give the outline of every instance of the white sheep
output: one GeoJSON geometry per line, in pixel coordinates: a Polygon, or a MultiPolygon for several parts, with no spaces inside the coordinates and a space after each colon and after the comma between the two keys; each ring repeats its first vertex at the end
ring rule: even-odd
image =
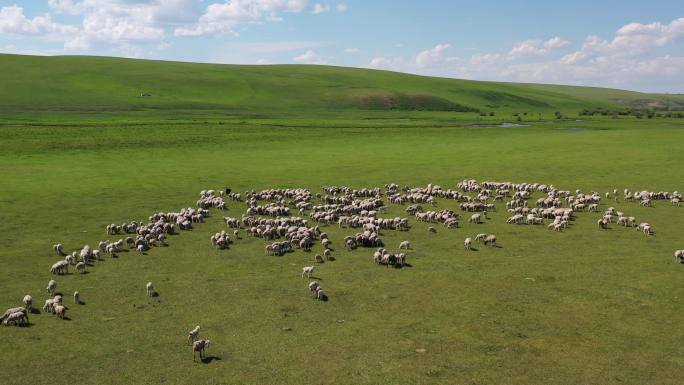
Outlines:
{"type": "Polygon", "coordinates": [[[47,292],[52,295],[54,292],[57,286],[57,284],[55,280],[50,280],[47,287],[47,292]]]}
{"type": "Polygon", "coordinates": [[[676,250],[674,254],[675,258],[675,261],[682,263],[684,263],[684,249],[680,250],[676,250]]]}
{"type": "Polygon", "coordinates": [[[196,358],[195,353],[199,351],[200,359],[204,359],[204,350],[208,348],[211,342],[210,340],[199,340],[194,342],[192,347],[193,349],[193,361],[196,361],[196,358]]]}
{"type": "Polygon", "coordinates": [[[27,294],[23,298],[24,308],[25,306],[26,311],[30,311],[32,308],[32,300],[33,302],[32,296],[27,294]]]}
{"type": "Polygon", "coordinates": [[[0,321],[4,320],[12,314],[14,313],[21,312],[27,314],[28,314],[28,311],[23,307],[17,307],[13,308],[7,309],[5,313],[1,316],[0,317],[0,321]]]}
{"type": "Polygon", "coordinates": [[[28,323],[28,317],[26,313],[21,311],[17,311],[19,312],[15,312],[11,313],[2,321],[4,325],[14,324],[17,325],[23,325],[27,323],[28,323]]]}
{"type": "Polygon", "coordinates": [[[79,291],[75,291],[73,295],[74,303],[77,304],[81,304],[80,295],[79,291]]]}
{"type": "Polygon", "coordinates": [[[468,238],[465,238],[464,243],[464,248],[467,250],[471,250],[472,248],[472,240],[469,236],[468,238]]]}
{"type": "Polygon", "coordinates": [[[48,299],[44,301],[46,302],[45,303],[42,309],[43,309],[44,312],[54,313],[54,300],[52,299],[48,299]]]}
{"type": "Polygon", "coordinates": [[[198,338],[200,330],[200,326],[198,324],[196,327],[188,332],[188,338],[187,336],[188,344],[189,345],[190,345],[194,343],[198,338]]]}
{"type": "Polygon", "coordinates": [[[58,243],[53,245],[53,249],[56,254],[60,256],[63,256],[64,254],[63,249],[63,245],[60,243],[58,243]]]}
{"type": "Polygon", "coordinates": [[[306,266],[302,268],[302,276],[303,278],[305,274],[308,277],[306,278],[310,278],[313,273],[315,269],[315,266],[306,266]]]}
{"type": "Polygon", "coordinates": [[[54,307],[54,311],[56,315],[60,318],[64,319],[66,310],[66,307],[62,305],[55,305],[54,307]]]}
{"type": "Polygon", "coordinates": [[[399,249],[407,249],[407,250],[411,248],[411,244],[410,242],[405,240],[406,241],[402,241],[399,246],[399,249]]]}
{"type": "Polygon", "coordinates": [[[84,262],[78,262],[76,265],[76,270],[82,274],[84,274],[86,271],[86,263],[84,262]]]}
{"type": "Polygon", "coordinates": [[[146,285],[146,291],[148,296],[153,296],[155,292],[155,290],[154,286],[152,282],[148,282],[146,285]]]}

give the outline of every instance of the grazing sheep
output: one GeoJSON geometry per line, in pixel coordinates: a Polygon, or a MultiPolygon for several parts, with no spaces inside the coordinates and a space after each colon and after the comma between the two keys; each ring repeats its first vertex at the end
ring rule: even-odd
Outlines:
{"type": "Polygon", "coordinates": [[[331,242],[328,238],[323,238],[321,241],[321,242],[325,249],[329,249],[331,242]]]}
{"type": "Polygon", "coordinates": [[[62,305],[55,305],[54,307],[54,311],[57,316],[62,319],[64,319],[66,311],[66,307],[62,305]]]}
{"type": "Polygon", "coordinates": [[[404,267],[406,263],[407,257],[408,256],[404,253],[399,253],[396,257],[396,261],[395,263],[397,266],[404,267]]]}
{"type": "Polygon", "coordinates": [[[148,282],[146,285],[146,290],[147,296],[151,297],[155,294],[155,290],[154,286],[152,282],[148,282]]]}
{"type": "Polygon", "coordinates": [[[26,311],[30,311],[32,308],[32,300],[33,302],[32,296],[27,294],[23,298],[24,308],[25,306],[26,311]]]}
{"type": "Polygon", "coordinates": [[[49,299],[45,300],[45,303],[42,309],[45,312],[54,313],[54,303],[53,299],[49,299]]]}
{"type": "Polygon", "coordinates": [[[675,258],[675,261],[680,263],[684,263],[684,249],[682,250],[676,250],[674,254],[675,258]]]}
{"type": "Polygon", "coordinates": [[[92,251],[92,254],[95,259],[99,261],[99,260],[103,259],[101,257],[101,253],[99,249],[96,249],[92,251]]]}
{"type": "Polygon", "coordinates": [[[476,213],[472,215],[471,216],[468,221],[471,223],[479,224],[482,223],[482,216],[480,213],[476,213]]]}
{"type": "Polygon", "coordinates": [[[315,262],[319,263],[323,263],[324,261],[323,257],[319,254],[316,254],[315,257],[315,262]]]}
{"type": "Polygon", "coordinates": [[[402,241],[399,246],[399,249],[405,249],[407,250],[411,248],[411,243],[408,241],[402,241]]]}
{"type": "Polygon", "coordinates": [[[316,290],[314,294],[314,298],[318,300],[324,300],[326,297],[324,290],[319,286],[316,290]]]}
{"type": "Polygon", "coordinates": [[[210,344],[210,340],[197,340],[199,341],[194,341],[192,345],[193,353],[193,361],[196,362],[196,354],[198,351],[201,361],[204,357],[204,350],[208,348],[210,344]]]}
{"type": "Polygon", "coordinates": [[[136,248],[136,249],[139,254],[143,255],[145,251],[145,247],[144,244],[139,244],[136,248]]]}
{"type": "Polygon", "coordinates": [[[19,312],[13,312],[6,316],[2,322],[5,325],[9,325],[11,324],[19,326],[28,323],[28,318],[27,313],[26,313],[22,311],[17,311],[19,312]]]}
{"type": "Polygon", "coordinates": [[[76,266],[76,270],[82,274],[84,274],[86,271],[86,263],[84,262],[78,262],[76,266]]]}
{"type": "Polygon", "coordinates": [[[54,252],[59,256],[63,256],[65,255],[63,251],[63,245],[60,243],[56,244],[54,244],[53,247],[54,252]]]}
{"type": "Polygon", "coordinates": [[[311,292],[313,293],[317,291],[317,290],[320,286],[320,283],[317,281],[311,281],[308,286],[310,291],[311,292]]]}
{"type": "Polygon", "coordinates": [[[472,239],[469,237],[464,240],[464,248],[467,250],[471,250],[472,248],[472,239]]]}
{"type": "Polygon", "coordinates": [[[305,274],[308,277],[306,278],[310,278],[313,273],[315,269],[315,266],[306,266],[302,268],[302,276],[303,278],[305,274]]]}
{"type": "Polygon", "coordinates": [[[28,311],[23,307],[17,307],[13,308],[7,309],[5,313],[0,317],[0,321],[4,320],[12,314],[14,313],[21,312],[25,313],[28,321],[28,311]]]}
{"type": "Polygon", "coordinates": [[[497,237],[495,235],[491,234],[485,238],[484,243],[487,246],[494,247],[496,244],[497,237]]]}
{"type": "Polygon", "coordinates": [[[74,303],[77,304],[81,304],[80,295],[81,294],[77,291],[75,291],[73,295],[74,303]]]}
{"type": "Polygon", "coordinates": [[[486,238],[489,235],[485,233],[480,233],[476,235],[475,240],[476,241],[478,241],[483,242],[486,238]]]}
{"type": "Polygon", "coordinates": [[[188,332],[187,340],[189,345],[193,344],[198,338],[200,330],[200,326],[198,324],[196,327],[188,332]]]}
{"type": "Polygon", "coordinates": [[[334,258],[330,249],[325,249],[323,253],[324,257],[328,260],[334,260],[334,258]]]}
{"type": "Polygon", "coordinates": [[[597,224],[600,229],[608,229],[608,220],[607,220],[604,218],[597,220],[597,224]]]}
{"type": "Polygon", "coordinates": [[[46,289],[49,294],[54,294],[54,292],[57,286],[57,284],[55,280],[50,280],[46,289]]]}

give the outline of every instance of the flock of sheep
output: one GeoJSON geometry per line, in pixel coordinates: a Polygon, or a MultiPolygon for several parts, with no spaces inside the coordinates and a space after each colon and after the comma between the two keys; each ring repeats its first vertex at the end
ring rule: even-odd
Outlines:
{"type": "MultiPolygon", "coordinates": [[[[115,258],[124,250],[134,250],[143,255],[154,247],[168,246],[167,235],[190,229],[209,215],[209,209],[228,209],[224,197],[237,202],[246,201],[246,209],[241,218],[224,217],[225,225],[230,229],[235,240],[239,240],[241,229],[249,236],[261,238],[267,242],[264,248],[267,254],[279,256],[298,250],[310,251],[317,242],[323,247],[323,254],[314,254],[314,265],[302,267],[302,276],[312,279],[316,263],[333,260],[332,240],[319,226],[337,224],[340,229],[354,229],[355,233],[344,237],[342,243],[346,249],[375,248],[372,259],[375,263],[399,268],[408,266],[408,251],[412,250],[410,241],[401,241],[398,254],[388,251],[380,235],[384,231],[410,231],[410,218],[429,224],[440,224],[448,229],[460,227],[461,215],[453,210],[424,210],[421,205],[437,206],[437,198],[456,201],[460,210],[469,214],[468,223],[477,225],[486,222],[488,212],[496,211],[495,202],[503,202],[510,215],[505,222],[517,225],[543,225],[549,220],[548,228],[557,231],[567,230],[579,212],[597,212],[602,196],[595,192],[587,193],[558,189],[554,186],[536,183],[480,182],[471,179],[458,182],[457,190],[443,189],[437,185],[412,188],[389,183],[382,187],[354,189],[344,186],[323,187],[324,194],[313,194],[306,188],[253,190],[240,195],[229,191],[202,190],[194,208],[183,208],[177,212],[155,213],[146,221],[109,224],[104,228],[108,236],[122,236],[117,241],[101,240],[96,249],[86,245],[67,254],[62,243],[53,244],[53,252],[61,258],[49,267],[50,274],[57,276],[68,274],[70,265],[79,273],[85,274],[87,267],[102,259],[104,255],[115,258]],[[408,205],[405,210],[409,217],[383,217],[386,210],[386,201],[396,205],[408,205]],[[534,193],[542,193],[544,197],[532,200],[534,193]],[[290,216],[291,210],[297,210],[300,216],[290,216]]],[[[653,235],[653,228],[646,222],[637,223],[636,218],[609,206],[597,221],[599,229],[606,229],[613,223],[627,227],[632,227],[648,236],[653,235]]],[[[681,193],[639,191],[634,192],[624,189],[622,196],[623,201],[634,201],[643,206],[652,206],[655,200],[668,200],[678,207],[682,199],[681,193]]],[[[23,306],[7,309],[0,320],[5,325],[27,326],[34,299],[27,294],[23,299],[23,306]]],[[[57,282],[51,278],[46,289],[50,297],[44,301],[43,311],[64,319],[67,310],[60,293],[55,293],[57,282]]],[[[196,327],[188,332],[188,342],[192,347],[194,360],[196,352],[202,357],[211,340],[199,340],[200,326],[196,327]]],[[[473,242],[482,242],[485,246],[496,247],[497,238],[495,234],[481,233],[463,240],[465,250],[472,250],[473,242]]],[[[234,242],[227,231],[221,230],[210,237],[212,245],[220,249],[229,248],[234,242]]],[[[314,299],[323,300],[328,298],[318,281],[313,280],[307,285],[314,299]]],[[[148,282],[145,289],[148,296],[157,296],[153,282],[148,282]]],[[[619,201],[618,191],[604,193],[605,199],[619,201]]],[[[684,263],[684,250],[674,252],[676,262],[684,263]]],[[[73,295],[75,304],[83,304],[77,290],[73,295]]],[[[431,225],[427,230],[435,234],[438,230],[431,225]]]]}

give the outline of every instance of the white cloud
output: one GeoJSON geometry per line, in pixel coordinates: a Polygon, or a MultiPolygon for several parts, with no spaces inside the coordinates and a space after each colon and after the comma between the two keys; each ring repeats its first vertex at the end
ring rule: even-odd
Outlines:
{"type": "Polygon", "coordinates": [[[561,38],[557,36],[556,36],[544,42],[543,45],[546,49],[554,49],[563,48],[571,44],[570,43],[570,42],[561,38]]]}
{"type": "Polygon", "coordinates": [[[346,12],[348,9],[348,8],[347,4],[343,3],[340,3],[336,5],[336,8],[337,12],[342,13],[346,12]]]}
{"type": "Polygon", "coordinates": [[[407,67],[405,61],[403,57],[388,57],[380,56],[372,59],[370,63],[366,66],[367,68],[376,69],[388,70],[393,71],[407,71],[407,67]]]}
{"type": "Polygon", "coordinates": [[[360,49],[356,48],[348,48],[344,49],[344,52],[350,54],[359,53],[360,51],[360,49]]]}
{"type": "Polygon", "coordinates": [[[509,53],[512,57],[535,56],[541,56],[550,53],[552,50],[567,47],[570,43],[566,40],[562,39],[559,37],[554,37],[545,41],[538,39],[534,39],[526,40],[515,45],[509,53]]]}
{"type": "Polygon", "coordinates": [[[443,55],[444,51],[452,47],[448,44],[439,44],[434,47],[428,50],[423,51],[418,54],[415,59],[416,63],[419,67],[425,67],[432,64],[440,62],[444,60],[443,55]]]}
{"type": "Polygon", "coordinates": [[[37,16],[29,19],[25,16],[22,8],[15,5],[2,7],[0,10],[0,32],[25,35],[71,34],[78,30],[74,27],[53,22],[49,14],[37,16]]]}
{"type": "Polygon", "coordinates": [[[322,58],[313,50],[309,50],[304,53],[292,59],[296,62],[306,64],[318,64],[320,65],[328,63],[322,58]]]}
{"type": "Polygon", "coordinates": [[[326,4],[324,5],[325,4],[316,3],[312,11],[313,14],[317,14],[326,13],[330,11],[330,6],[326,4]]]}
{"type": "Polygon", "coordinates": [[[684,57],[660,52],[674,45],[684,38],[684,18],[679,18],[668,24],[656,23],[644,24],[632,23],[619,28],[611,39],[603,39],[597,36],[588,36],[579,50],[557,57],[547,57],[556,49],[566,47],[569,43],[562,39],[555,37],[546,41],[535,39],[522,42],[516,45],[507,53],[485,53],[472,55],[470,60],[458,66],[455,72],[448,75],[483,80],[495,80],[565,84],[589,85],[648,90],[672,90],[675,86],[679,92],[684,91],[684,57]]]}
{"type": "Polygon", "coordinates": [[[259,23],[269,21],[280,21],[279,12],[292,12],[296,13],[304,11],[308,5],[308,0],[227,0],[223,3],[215,3],[208,5],[205,12],[194,25],[179,27],[175,29],[174,34],[177,36],[194,36],[224,34],[235,34],[234,29],[236,25],[246,23],[259,23]]]}
{"type": "Polygon", "coordinates": [[[257,65],[268,65],[272,64],[271,62],[266,59],[259,59],[254,63],[257,65]]]}

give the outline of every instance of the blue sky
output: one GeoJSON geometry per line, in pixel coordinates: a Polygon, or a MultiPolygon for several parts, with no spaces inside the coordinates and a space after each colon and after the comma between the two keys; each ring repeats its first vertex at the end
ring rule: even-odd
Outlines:
{"type": "Polygon", "coordinates": [[[684,1],[472,1],[242,0],[0,0],[0,52],[49,55],[74,54],[101,55],[206,62],[252,64],[292,63],[337,65],[384,69],[428,75],[485,80],[591,85],[659,92],[684,92],[684,1]]]}

